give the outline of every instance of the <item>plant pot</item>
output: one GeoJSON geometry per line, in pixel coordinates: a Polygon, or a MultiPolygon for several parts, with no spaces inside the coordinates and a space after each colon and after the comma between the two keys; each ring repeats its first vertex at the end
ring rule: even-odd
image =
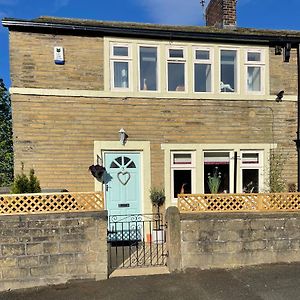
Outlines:
{"type": "Polygon", "coordinates": [[[164,230],[160,229],[156,230],[153,230],[152,233],[152,242],[158,244],[163,244],[165,241],[165,234],[164,230]]]}

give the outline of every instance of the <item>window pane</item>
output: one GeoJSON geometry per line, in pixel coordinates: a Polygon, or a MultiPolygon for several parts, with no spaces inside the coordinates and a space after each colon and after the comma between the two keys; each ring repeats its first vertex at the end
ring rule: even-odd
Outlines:
{"type": "Polygon", "coordinates": [[[191,154],[187,153],[176,153],[178,154],[173,154],[173,164],[190,164],[192,163],[191,154]]]}
{"type": "Polygon", "coordinates": [[[229,164],[230,161],[229,152],[205,152],[204,157],[205,164],[219,165],[222,164],[229,164]]]}
{"type": "Polygon", "coordinates": [[[114,87],[119,88],[127,88],[129,87],[128,72],[128,62],[114,62],[114,87]]]}
{"type": "Polygon", "coordinates": [[[113,55],[116,56],[120,56],[127,57],[128,55],[128,47],[120,46],[114,46],[113,49],[113,55]]]}
{"type": "Polygon", "coordinates": [[[174,189],[173,193],[173,197],[177,199],[177,195],[181,193],[190,194],[191,192],[191,170],[174,170],[173,184],[174,189]]]}
{"type": "Polygon", "coordinates": [[[229,179],[230,169],[230,159],[229,152],[205,152],[204,155],[204,187],[205,193],[228,193],[229,191],[230,177],[229,179]]]}
{"type": "Polygon", "coordinates": [[[259,162],[259,153],[243,153],[242,156],[242,163],[245,164],[258,164],[259,162]]]}
{"type": "Polygon", "coordinates": [[[259,170],[257,169],[243,169],[242,172],[242,176],[243,192],[248,193],[258,193],[259,191],[259,170]]]}
{"type": "Polygon", "coordinates": [[[208,50],[196,50],[196,59],[204,60],[208,60],[210,59],[210,55],[208,54],[210,54],[208,50]]]}
{"type": "Polygon", "coordinates": [[[257,52],[248,52],[247,55],[247,60],[250,61],[258,62],[261,61],[261,53],[257,52]]]}
{"type": "Polygon", "coordinates": [[[236,51],[234,50],[221,50],[221,81],[220,86],[221,92],[234,92],[236,89],[236,74],[237,70],[236,57],[236,51]]]}
{"type": "Polygon", "coordinates": [[[247,74],[248,78],[247,79],[248,87],[248,91],[261,91],[261,68],[259,67],[248,67],[248,71],[247,74]]]}
{"type": "Polygon", "coordinates": [[[195,64],[194,74],[195,86],[195,92],[211,92],[211,65],[209,64],[195,64]]]}
{"type": "Polygon", "coordinates": [[[157,49],[153,47],[140,47],[140,89],[143,90],[157,90],[157,49]]]}
{"type": "Polygon", "coordinates": [[[168,63],[168,91],[184,91],[185,89],[185,80],[184,67],[184,63],[168,63]]]}
{"type": "Polygon", "coordinates": [[[183,49],[169,49],[169,57],[172,58],[184,58],[183,51],[183,49]]]}

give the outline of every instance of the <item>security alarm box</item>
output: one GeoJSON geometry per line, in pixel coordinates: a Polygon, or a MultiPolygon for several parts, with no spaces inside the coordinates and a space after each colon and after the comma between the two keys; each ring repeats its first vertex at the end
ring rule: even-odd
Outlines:
{"type": "Polygon", "coordinates": [[[63,47],[54,47],[54,60],[55,64],[60,64],[60,65],[64,64],[64,51],[63,47]]]}

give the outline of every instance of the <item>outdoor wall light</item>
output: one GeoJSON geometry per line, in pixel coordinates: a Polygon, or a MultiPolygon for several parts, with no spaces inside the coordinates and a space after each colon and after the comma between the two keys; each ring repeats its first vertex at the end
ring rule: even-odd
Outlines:
{"type": "Polygon", "coordinates": [[[282,99],[284,94],[284,90],[282,90],[275,96],[277,96],[275,100],[277,102],[282,102],[282,99]]]}
{"type": "Polygon", "coordinates": [[[122,127],[119,131],[119,138],[122,145],[125,145],[127,141],[128,136],[124,129],[122,127]]]}

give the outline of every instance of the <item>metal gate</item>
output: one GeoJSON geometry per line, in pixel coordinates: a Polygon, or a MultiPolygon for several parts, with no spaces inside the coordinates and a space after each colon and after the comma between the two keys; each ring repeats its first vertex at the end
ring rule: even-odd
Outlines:
{"type": "Polygon", "coordinates": [[[109,260],[111,271],[121,268],[126,268],[145,267],[166,265],[166,232],[163,217],[161,214],[136,214],[132,215],[110,215],[108,225],[109,260]]]}

